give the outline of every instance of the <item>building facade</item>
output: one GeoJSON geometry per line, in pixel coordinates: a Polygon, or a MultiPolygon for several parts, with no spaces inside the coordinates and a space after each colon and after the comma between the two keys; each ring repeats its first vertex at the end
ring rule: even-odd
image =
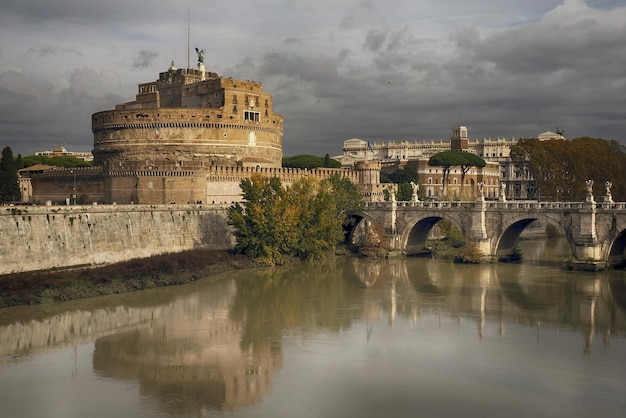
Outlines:
{"type": "MultiPolygon", "coordinates": [[[[511,138],[497,138],[469,139],[467,128],[463,126],[453,127],[451,138],[447,140],[440,140],[371,142],[355,138],[344,141],[342,155],[338,157],[344,167],[352,167],[356,162],[380,161],[384,170],[391,170],[409,165],[418,168],[420,188],[423,192],[422,197],[442,197],[443,189],[441,168],[429,167],[427,162],[431,156],[441,152],[452,150],[460,150],[473,153],[483,158],[488,165],[483,169],[472,169],[466,174],[464,188],[469,185],[476,194],[478,183],[483,183],[485,198],[498,198],[503,190],[506,199],[527,199],[534,194],[534,184],[530,175],[525,170],[514,165],[510,157],[511,147],[517,143],[519,139],[511,138]]],[[[446,191],[449,196],[461,193],[461,175],[460,168],[452,168],[446,191]]],[[[560,135],[547,131],[538,136],[539,140],[565,139],[560,135]]]]}

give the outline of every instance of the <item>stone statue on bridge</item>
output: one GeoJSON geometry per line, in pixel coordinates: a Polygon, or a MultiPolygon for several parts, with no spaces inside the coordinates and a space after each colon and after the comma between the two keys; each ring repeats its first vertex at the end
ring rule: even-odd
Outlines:
{"type": "Polygon", "coordinates": [[[593,193],[593,187],[594,181],[590,179],[586,181],[586,202],[594,202],[593,193]]]}
{"type": "Polygon", "coordinates": [[[501,181],[500,186],[499,201],[504,202],[506,201],[506,183],[502,182],[501,181]]]}
{"type": "Polygon", "coordinates": [[[413,202],[417,202],[418,200],[419,186],[420,185],[412,181],[410,182],[412,189],[412,200],[413,202]]]}
{"type": "Polygon", "coordinates": [[[605,183],[605,191],[604,202],[609,203],[613,203],[612,194],[611,192],[612,182],[607,180],[605,183]]]}
{"type": "Polygon", "coordinates": [[[393,186],[389,186],[388,190],[389,192],[389,201],[392,202],[396,202],[396,194],[395,187],[393,186]]]}

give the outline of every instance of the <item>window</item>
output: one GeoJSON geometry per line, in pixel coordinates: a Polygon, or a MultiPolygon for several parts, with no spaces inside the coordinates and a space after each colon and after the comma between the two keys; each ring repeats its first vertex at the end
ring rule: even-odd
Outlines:
{"type": "Polygon", "coordinates": [[[260,112],[250,111],[244,111],[244,120],[246,120],[258,122],[260,121],[260,112]]]}

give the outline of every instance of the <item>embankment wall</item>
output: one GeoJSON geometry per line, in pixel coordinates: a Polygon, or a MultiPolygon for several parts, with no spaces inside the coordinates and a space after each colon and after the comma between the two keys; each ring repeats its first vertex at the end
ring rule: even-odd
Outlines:
{"type": "Polygon", "coordinates": [[[223,250],[233,248],[235,243],[231,230],[227,223],[227,206],[212,205],[95,205],[91,206],[50,206],[0,207],[0,274],[79,266],[108,264],[167,253],[174,253],[197,248],[202,248],[223,250]]]}

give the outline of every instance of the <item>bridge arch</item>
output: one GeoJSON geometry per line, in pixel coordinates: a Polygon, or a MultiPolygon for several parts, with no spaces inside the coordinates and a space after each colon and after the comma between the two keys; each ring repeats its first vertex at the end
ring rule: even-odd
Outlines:
{"type": "Polygon", "coordinates": [[[460,230],[464,238],[466,238],[465,229],[461,221],[453,216],[450,216],[445,212],[427,214],[413,219],[408,222],[402,232],[400,240],[400,249],[407,254],[418,254],[422,252],[426,249],[426,241],[433,227],[442,220],[447,220],[460,230]]]}
{"type": "Polygon", "coordinates": [[[510,261],[520,259],[516,249],[518,240],[523,231],[532,223],[538,221],[548,225],[554,226],[560,233],[565,235],[568,241],[570,247],[570,251],[574,254],[574,244],[570,234],[569,235],[561,222],[548,216],[534,213],[514,217],[510,220],[502,224],[502,232],[495,241],[492,254],[493,253],[499,261],[510,261]]]}
{"type": "Polygon", "coordinates": [[[608,252],[606,259],[608,266],[618,268],[626,266],[626,229],[623,229],[615,238],[611,243],[608,252]]]}
{"type": "Polygon", "coordinates": [[[357,212],[348,214],[343,224],[344,236],[344,243],[349,245],[362,244],[366,242],[368,238],[384,246],[388,246],[389,239],[382,225],[372,216],[366,212],[357,212]]]}

